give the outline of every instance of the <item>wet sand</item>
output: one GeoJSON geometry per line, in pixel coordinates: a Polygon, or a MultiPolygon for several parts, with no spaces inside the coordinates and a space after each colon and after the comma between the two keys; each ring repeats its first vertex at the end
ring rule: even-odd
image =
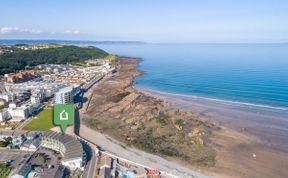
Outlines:
{"type": "Polygon", "coordinates": [[[261,178],[266,177],[280,177],[278,178],[288,177],[288,111],[284,110],[253,106],[244,104],[234,103],[230,103],[207,99],[199,97],[172,94],[146,89],[135,87],[140,91],[148,95],[163,99],[171,103],[176,107],[196,113],[203,118],[216,123],[222,127],[221,131],[215,132],[212,139],[215,145],[215,149],[217,150],[217,163],[215,167],[208,170],[214,172],[216,177],[257,177],[261,178]]]}

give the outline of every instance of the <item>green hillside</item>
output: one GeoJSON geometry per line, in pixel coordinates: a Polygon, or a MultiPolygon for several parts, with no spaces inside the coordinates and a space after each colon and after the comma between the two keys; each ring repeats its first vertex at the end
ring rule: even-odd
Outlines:
{"type": "Polygon", "coordinates": [[[0,75],[21,70],[28,66],[32,67],[37,65],[46,63],[55,64],[63,64],[67,63],[80,62],[88,59],[95,58],[99,58],[107,56],[109,54],[99,48],[93,47],[63,46],[63,47],[35,50],[20,50],[18,49],[11,53],[0,55],[0,75]]]}

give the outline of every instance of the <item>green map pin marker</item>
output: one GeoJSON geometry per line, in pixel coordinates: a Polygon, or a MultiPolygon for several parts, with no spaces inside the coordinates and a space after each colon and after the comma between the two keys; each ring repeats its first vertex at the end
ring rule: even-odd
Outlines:
{"type": "Polygon", "coordinates": [[[74,106],[71,104],[59,104],[54,106],[54,117],[53,115],[54,124],[60,126],[63,133],[67,132],[66,131],[67,126],[75,124],[74,123],[74,106]]]}

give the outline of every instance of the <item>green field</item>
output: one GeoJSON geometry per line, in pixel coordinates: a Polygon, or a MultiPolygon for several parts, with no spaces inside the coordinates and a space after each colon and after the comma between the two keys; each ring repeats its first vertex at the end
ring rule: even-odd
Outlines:
{"type": "Polygon", "coordinates": [[[6,165],[2,164],[0,164],[0,178],[7,178],[12,169],[11,167],[7,167],[6,165]]]}
{"type": "Polygon", "coordinates": [[[26,125],[23,129],[29,131],[46,131],[54,127],[53,122],[53,112],[52,108],[46,108],[38,114],[31,122],[26,125]]]}

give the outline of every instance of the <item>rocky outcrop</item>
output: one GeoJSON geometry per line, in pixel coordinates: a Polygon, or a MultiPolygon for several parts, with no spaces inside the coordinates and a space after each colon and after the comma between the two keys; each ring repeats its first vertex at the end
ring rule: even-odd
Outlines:
{"type": "Polygon", "coordinates": [[[127,144],[149,152],[152,152],[163,156],[179,158],[193,164],[202,165],[213,165],[215,161],[215,153],[209,144],[209,136],[215,127],[212,123],[203,121],[189,112],[180,111],[171,107],[169,103],[153,97],[145,95],[133,88],[133,78],[142,74],[134,69],[139,64],[139,59],[129,58],[119,58],[119,64],[118,73],[112,77],[104,81],[96,87],[94,89],[90,104],[84,119],[84,123],[91,128],[99,130],[127,144]]]}

